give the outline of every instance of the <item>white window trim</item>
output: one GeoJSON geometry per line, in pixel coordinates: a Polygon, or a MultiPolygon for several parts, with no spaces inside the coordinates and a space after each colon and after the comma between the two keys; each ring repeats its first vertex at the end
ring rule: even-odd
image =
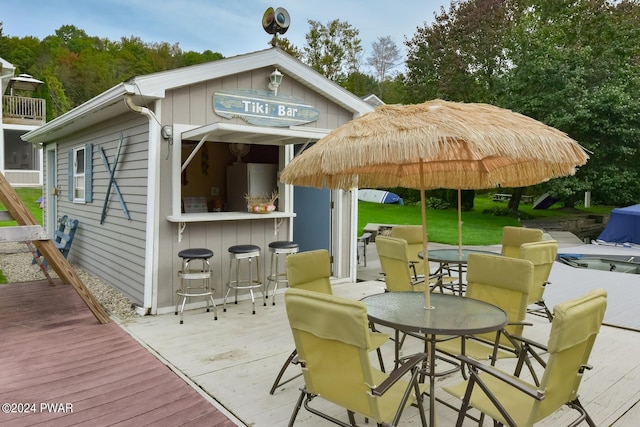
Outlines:
{"type": "Polygon", "coordinates": [[[73,203],[79,203],[83,204],[86,203],[86,172],[87,168],[86,161],[86,146],[82,146],[73,149],[74,154],[73,155],[73,190],[73,203]],[[82,152],[82,156],[84,163],[84,168],[81,174],[77,172],[77,161],[79,152],[82,152]],[[83,193],[81,197],[77,197],[77,191],[78,187],[77,183],[80,176],[82,179],[82,189],[83,193]]]}

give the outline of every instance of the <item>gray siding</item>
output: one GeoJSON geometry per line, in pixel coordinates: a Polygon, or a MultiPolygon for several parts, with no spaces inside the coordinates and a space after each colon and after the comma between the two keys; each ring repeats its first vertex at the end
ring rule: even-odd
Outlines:
{"type": "MultiPolygon", "coordinates": [[[[226,119],[219,116],[213,111],[212,100],[214,93],[221,90],[246,89],[267,90],[268,77],[274,68],[264,68],[231,76],[173,90],[167,92],[167,97],[163,102],[162,123],[177,123],[195,125],[203,125],[221,122],[247,125],[241,118],[226,119]]],[[[282,85],[279,89],[279,94],[294,96],[316,107],[320,113],[319,119],[315,122],[303,126],[333,129],[351,120],[354,116],[350,112],[296,81],[293,77],[285,74],[282,85]]]]}
{"type": "MultiPolygon", "coordinates": [[[[177,254],[180,250],[191,247],[204,247],[213,250],[214,256],[212,260],[213,278],[216,299],[222,299],[226,290],[226,283],[229,277],[229,262],[228,247],[237,244],[256,244],[263,249],[260,264],[263,282],[270,269],[270,253],[267,245],[274,240],[290,240],[288,233],[290,219],[280,220],[280,226],[276,228],[274,220],[269,218],[249,220],[191,223],[187,224],[181,242],[178,242],[178,225],[164,220],[171,212],[171,177],[170,162],[164,157],[164,147],[161,161],[160,206],[158,278],[158,311],[166,311],[176,303],[175,291],[179,288],[178,272],[181,266],[177,254]]],[[[233,123],[247,125],[242,119],[225,119],[215,114],[212,105],[212,99],[215,91],[242,88],[267,89],[268,76],[274,69],[265,68],[168,91],[162,103],[162,123],[179,123],[199,126],[218,122],[233,123]]],[[[319,110],[320,116],[317,122],[304,125],[309,127],[334,128],[352,119],[351,113],[301,84],[292,78],[285,75],[284,84],[279,88],[279,93],[297,97],[314,106],[319,110]]],[[[347,274],[348,256],[342,263],[347,274]]],[[[348,242],[344,242],[345,250],[348,255],[348,242]]],[[[239,293],[246,297],[247,291],[239,293]]]]}
{"type": "MultiPolygon", "coordinates": [[[[267,245],[274,240],[288,240],[286,219],[274,236],[274,219],[264,219],[237,221],[225,221],[188,223],[184,232],[182,241],[178,243],[178,224],[160,221],[161,240],[158,266],[159,272],[158,295],[158,308],[171,307],[176,304],[175,293],[179,286],[178,272],[181,267],[181,261],[177,254],[181,249],[200,247],[211,249],[214,253],[211,263],[213,274],[214,298],[222,299],[226,290],[226,283],[229,277],[229,260],[228,247],[238,244],[255,244],[262,248],[262,253],[259,260],[262,279],[265,281],[270,269],[270,253],[267,245]]],[[[245,297],[248,292],[239,291],[239,295],[245,297]]]]}
{"type": "Polygon", "coordinates": [[[130,114],[89,129],[64,141],[58,141],[57,151],[58,173],[57,179],[61,194],[58,198],[58,216],[66,215],[79,219],[80,223],[71,249],[69,258],[90,273],[99,277],[125,294],[134,302],[141,303],[143,299],[147,198],[148,123],[145,117],[130,114]],[[89,143],[93,144],[93,203],[74,203],[68,200],[69,150],[89,143]],[[101,146],[105,151],[112,169],[121,131],[124,139],[115,176],[132,220],[126,219],[114,189],[111,190],[104,223],[100,224],[108,184],[110,176],[103,163],[100,151],[101,146]]]}

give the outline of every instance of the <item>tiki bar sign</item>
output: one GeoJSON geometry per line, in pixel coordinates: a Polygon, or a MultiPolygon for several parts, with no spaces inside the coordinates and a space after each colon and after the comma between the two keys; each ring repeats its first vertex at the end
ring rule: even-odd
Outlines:
{"type": "Polygon", "coordinates": [[[216,114],[229,119],[234,118],[240,118],[251,124],[266,126],[277,126],[282,127],[299,125],[316,121],[319,115],[318,110],[297,98],[285,95],[276,95],[272,92],[246,89],[215,92],[213,98],[213,108],[216,114]]]}

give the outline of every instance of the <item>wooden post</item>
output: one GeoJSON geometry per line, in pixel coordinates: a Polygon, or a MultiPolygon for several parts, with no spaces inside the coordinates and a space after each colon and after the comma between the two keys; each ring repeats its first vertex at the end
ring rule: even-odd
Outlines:
{"type": "MultiPolygon", "coordinates": [[[[56,247],[52,240],[49,239],[45,240],[33,240],[33,243],[64,282],[71,284],[92,312],[99,322],[105,324],[111,321],[108,315],[102,306],[93,296],[88,290],[80,278],[73,269],[67,260],[56,247]]],[[[0,199],[16,222],[21,226],[33,226],[38,224],[34,217],[24,204],[2,173],[0,173],[0,199]]]]}

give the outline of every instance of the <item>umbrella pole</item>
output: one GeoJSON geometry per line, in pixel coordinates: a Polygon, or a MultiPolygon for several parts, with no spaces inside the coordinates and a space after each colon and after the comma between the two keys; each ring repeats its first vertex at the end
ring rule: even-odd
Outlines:
{"type": "Polygon", "coordinates": [[[423,247],[424,278],[425,282],[425,309],[431,309],[435,308],[431,306],[430,295],[429,276],[430,270],[428,258],[428,251],[427,247],[428,241],[427,237],[426,212],[424,182],[423,163],[422,159],[420,159],[419,168],[420,166],[420,188],[421,210],[422,233],[423,247]]]}
{"type": "Polygon", "coordinates": [[[458,237],[459,242],[458,247],[459,256],[461,259],[462,255],[462,228],[461,207],[461,189],[458,189],[458,229],[459,239],[458,237]]]}

